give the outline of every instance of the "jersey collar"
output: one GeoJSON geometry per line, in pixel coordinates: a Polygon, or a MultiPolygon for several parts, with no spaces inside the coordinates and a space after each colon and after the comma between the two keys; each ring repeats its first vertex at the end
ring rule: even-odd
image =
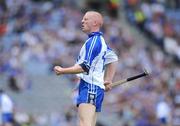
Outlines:
{"type": "Polygon", "coordinates": [[[102,32],[92,32],[89,34],[88,35],[89,38],[96,35],[99,36],[103,34],[102,32]]]}

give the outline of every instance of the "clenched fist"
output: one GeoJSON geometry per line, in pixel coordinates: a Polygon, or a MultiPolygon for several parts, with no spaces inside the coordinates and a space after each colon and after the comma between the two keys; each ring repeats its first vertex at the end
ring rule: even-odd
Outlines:
{"type": "Polygon", "coordinates": [[[112,82],[110,81],[105,81],[104,83],[105,87],[105,91],[108,91],[112,89],[112,85],[111,87],[112,82]]]}
{"type": "Polygon", "coordinates": [[[59,66],[55,66],[54,69],[54,70],[57,76],[58,75],[63,74],[63,68],[59,66]]]}

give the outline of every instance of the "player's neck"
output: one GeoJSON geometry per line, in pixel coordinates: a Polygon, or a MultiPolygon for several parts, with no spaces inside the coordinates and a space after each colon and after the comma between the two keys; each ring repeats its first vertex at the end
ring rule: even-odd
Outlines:
{"type": "Polygon", "coordinates": [[[98,28],[93,28],[90,32],[89,34],[95,32],[99,32],[100,29],[98,28]]]}

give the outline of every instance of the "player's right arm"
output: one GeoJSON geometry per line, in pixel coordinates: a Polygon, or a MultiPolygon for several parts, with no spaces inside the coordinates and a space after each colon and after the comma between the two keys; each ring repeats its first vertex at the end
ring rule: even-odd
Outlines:
{"type": "Polygon", "coordinates": [[[54,70],[56,74],[56,75],[67,74],[76,74],[84,72],[83,68],[79,65],[77,64],[73,65],[75,66],[64,68],[60,66],[56,66],[55,65],[54,70]]]}

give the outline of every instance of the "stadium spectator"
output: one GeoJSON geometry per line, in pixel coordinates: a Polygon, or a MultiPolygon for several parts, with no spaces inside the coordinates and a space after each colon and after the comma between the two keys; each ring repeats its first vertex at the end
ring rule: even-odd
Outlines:
{"type": "MultiPolygon", "coordinates": [[[[152,1],[148,1],[142,0],[139,2],[133,2],[133,5],[130,0],[125,0],[125,6],[127,10],[127,17],[130,22],[136,26],[158,45],[167,53],[173,57],[179,62],[180,62],[179,50],[180,46],[179,45],[178,40],[180,33],[179,28],[180,24],[178,23],[179,21],[179,10],[174,7],[174,9],[170,7],[168,8],[167,9],[168,5],[167,1],[157,1],[159,0],[152,1]]],[[[171,1],[173,2],[168,2],[175,4],[179,2],[175,1],[171,1]]]]}
{"type": "Polygon", "coordinates": [[[0,113],[1,111],[0,115],[1,119],[0,125],[3,126],[13,126],[14,118],[14,104],[11,98],[9,98],[11,97],[7,95],[4,90],[0,89],[0,113]]]}

